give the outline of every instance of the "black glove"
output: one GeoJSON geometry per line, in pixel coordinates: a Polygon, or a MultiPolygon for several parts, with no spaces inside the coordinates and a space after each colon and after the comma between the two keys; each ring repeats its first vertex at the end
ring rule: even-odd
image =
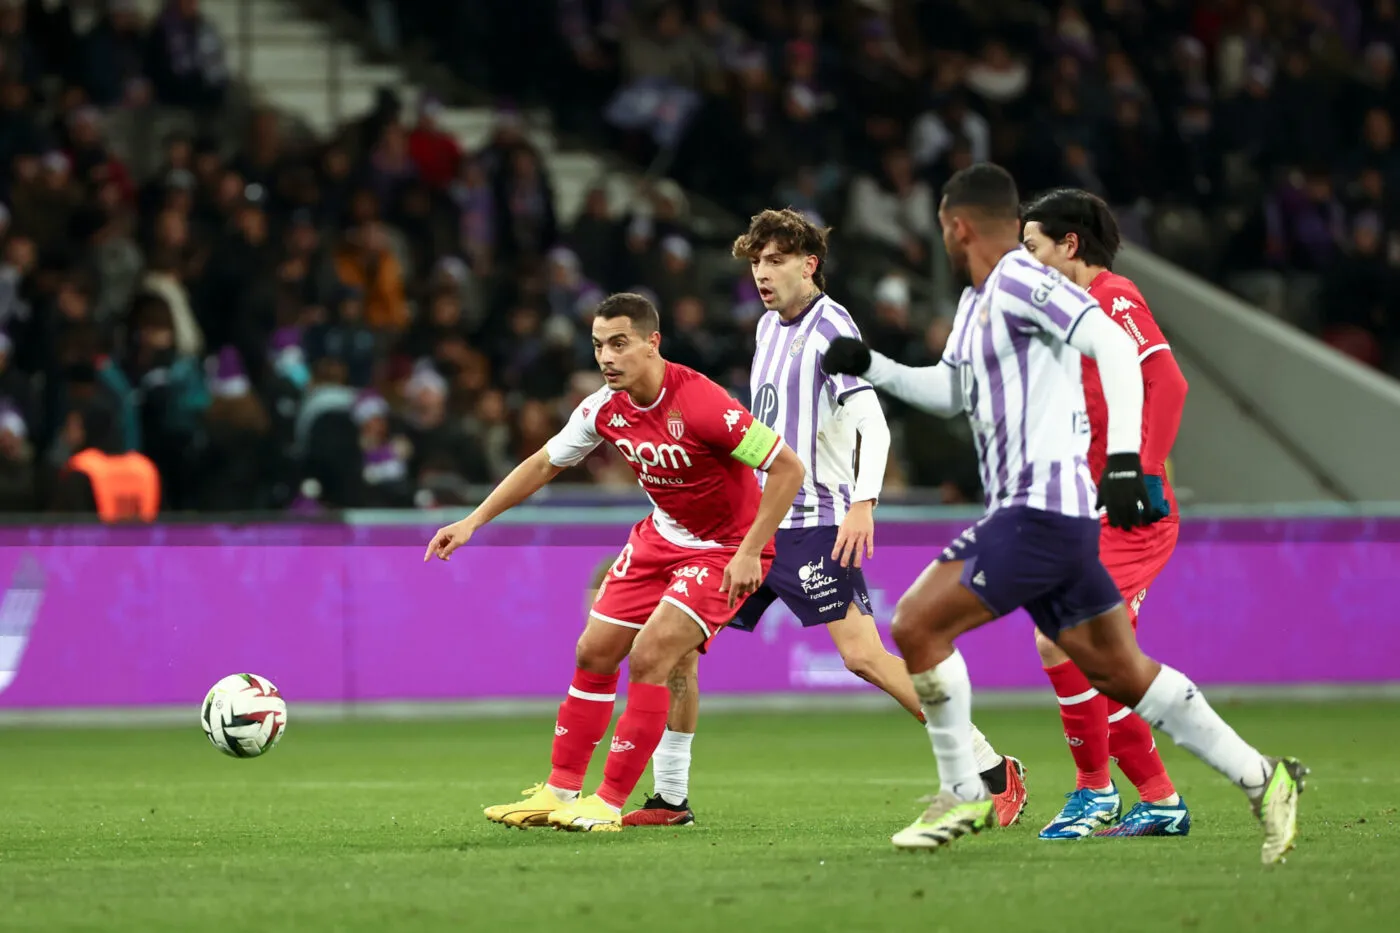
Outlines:
{"type": "Polygon", "coordinates": [[[1097,507],[1105,509],[1110,526],[1124,530],[1129,530],[1149,523],[1151,509],[1140,457],[1137,453],[1119,453],[1109,455],[1098,488],[1097,507]]]}
{"type": "Polygon", "coordinates": [[[848,375],[861,376],[870,368],[872,360],[870,349],[859,339],[850,337],[836,337],[831,341],[822,361],[823,371],[828,375],[848,375]]]}

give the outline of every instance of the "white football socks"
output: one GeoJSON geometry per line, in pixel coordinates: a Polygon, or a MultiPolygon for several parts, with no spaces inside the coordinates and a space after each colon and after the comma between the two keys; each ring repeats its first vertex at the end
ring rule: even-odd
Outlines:
{"type": "Polygon", "coordinates": [[[652,758],[652,762],[655,792],[671,805],[677,806],[687,801],[689,771],[691,763],[691,745],[695,734],[675,732],[667,728],[652,758]]]}
{"type": "Polygon", "coordinates": [[[973,751],[979,773],[985,772],[1001,764],[1004,758],[996,752],[984,735],[975,725],[970,723],[973,751]]]}
{"type": "Polygon", "coordinates": [[[546,784],[546,786],[562,803],[570,803],[576,800],[580,797],[580,791],[559,788],[553,785],[546,784]]]}
{"type": "Polygon", "coordinates": [[[1134,710],[1151,725],[1165,732],[1179,745],[1224,775],[1241,788],[1253,799],[1263,794],[1269,775],[1269,766],[1263,755],[1243,740],[1211,707],[1199,689],[1180,672],[1163,664],[1160,671],[1134,710]]]}
{"type": "Polygon", "coordinates": [[[955,650],[950,657],[930,670],[912,676],[913,684],[920,699],[938,768],[942,790],[964,800],[982,799],[988,793],[981,777],[973,747],[971,717],[971,686],[967,667],[960,653],[955,650]]]}

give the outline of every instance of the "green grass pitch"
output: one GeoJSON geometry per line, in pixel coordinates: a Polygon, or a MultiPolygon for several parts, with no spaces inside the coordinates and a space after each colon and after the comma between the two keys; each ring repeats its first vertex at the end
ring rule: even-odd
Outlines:
{"type": "Polygon", "coordinates": [[[1084,931],[1346,931],[1394,929],[1400,908],[1400,705],[1228,706],[1224,715],[1265,750],[1300,755],[1314,770],[1303,804],[1299,848],[1282,867],[1258,865],[1258,834],[1241,794],[1173,746],[1163,749],[1196,820],[1189,839],[1111,839],[1048,844],[1034,838],[1071,786],[1072,768],[1053,710],[985,711],[977,720],[999,748],[1026,760],[1032,801],[1021,827],[985,832],[937,853],[896,853],[887,840],[919,812],[915,799],[933,786],[934,764],[923,732],[902,714],[715,715],[701,721],[692,788],[701,826],[593,836],[507,829],[484,821],[480,807],[506,801],[545,773],[551,730],[545,719],[300,725],[293,704],[288,738],[264,759],[237,761],[217,754],[194,725],[182,730],[0,730],[0,931],[122,930],[194,932],[227,929],[318,931],[518,930],[679,931],[1084,931]]]}

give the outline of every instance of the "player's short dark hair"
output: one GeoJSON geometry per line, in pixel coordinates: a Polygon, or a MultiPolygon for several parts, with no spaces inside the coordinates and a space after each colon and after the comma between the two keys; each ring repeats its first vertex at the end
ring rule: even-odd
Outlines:
{"type": "Polygon", "coordinates": [[[752,262],[757,259],[765,248],[771,244],[777,247],[783,254],[817,256],[818,262],[813,278],[819,288],[825,290],[824,266],[827,255],[830,228],[820,227],[792,207],[780,210],[768,209],[752,217],[748,230],[734,241],[732,251],[734,257],[752,262]]]}
{"type": "Polygon", "coordinates": [[[635,331],[646,338],[660,330],[660,321],[657,309],[649,299],[640,294],[624,292],[611,295],[598,304],[594,312],[596,317],[608,320],[623,317],[629,319],[635,331]]]}
{"type": "Polygon", "coordinates": [[[991,219],[1013,221],[1018,220],[1019,196],[1016,184],[1010,173],[1000,165],[982,161],[955,172],[943,187],[943,204],[946,209],[968,209],[976,211],[991,219]]]}
{"type": "Polygon", "coordinates": [[[1022,212],[1022,223],[1037,222],[1045,234],[1057,243],[1063,241],[1071,232],[1078,237],[1078,246],[1075,257],[1090,265],[1109,268],[1121,245],[1121,237],[1117,221],[1108,205],[1099,197],[1082,189],[1060,188],[1041,194],[1026,205],[1022,212]]]}

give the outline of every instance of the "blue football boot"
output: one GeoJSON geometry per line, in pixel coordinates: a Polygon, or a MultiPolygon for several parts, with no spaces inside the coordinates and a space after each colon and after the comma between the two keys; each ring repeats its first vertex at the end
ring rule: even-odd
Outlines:
{"type": "Polygon", "coordinates": [[[1094,836],[1185,836],[1190,832],[1191,818],[1184,800],[1179,800],[1178,804],[1171,806],[1152,804],[1141,801],[1134,805],[1118,824],[1095,832],[1094,836]]]}
{"type": "Polygon", "coordinates": [[[1111,786],[1109,792],[1102,794],[1087,788],[1082,788],[1066,795],[1067,801],[1060,813],[1040,831],[1038,838],[1048,840],[1079,839],[1093,834],[1098,830],[1113,825],[1118,819],[1121,812],[1121,800],[1116,788],[1111,786]]]}

